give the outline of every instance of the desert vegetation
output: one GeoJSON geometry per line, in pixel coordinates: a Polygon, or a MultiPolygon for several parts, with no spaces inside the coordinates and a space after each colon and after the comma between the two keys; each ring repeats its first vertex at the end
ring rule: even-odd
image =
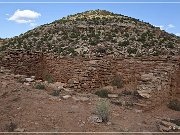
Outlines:
{"type": "Polygon", "coordinates": [[[8,39],[0,49],[1,51],[7,48],[12,49],[19,49],[37,51],[55,54],[61,56],[80,56],[84,54],[83,56],[89,55],[102,57],[106,55],[125,56],[129,57],[150,56],[161,56],[165,53],[168,55],[179,55],[178,47],[180,44],[180,38],[172,34],[166,33],[165,31],[161,31],[159,28],[155,27],[148,23],[143,22],[137,19],[129,17],[119,14],[115,14],[108,11],[102,10],[91,10],[86,12],[80,13],[74,15],[70,15],[59,20],[57,20],[49,24],[46,24],[38,27],[25,33],[10,39],[8,39]]]}

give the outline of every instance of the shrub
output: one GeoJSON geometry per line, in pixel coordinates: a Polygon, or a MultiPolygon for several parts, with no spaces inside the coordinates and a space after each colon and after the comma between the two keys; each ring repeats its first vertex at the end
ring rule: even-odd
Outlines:
{"type": "Polygon", "coordinates": [[[173,49],[175,47],[173,42],[170,42],[165,45],[167,48],[173,49]]]}
{"type": "Polygon", "coordinates": [[[60,92],[59,90],[53,90],[53,92],[49,95],[55,96],[59,96],[60,92]]]}
{"type": "Polygon", "coordinates": [[[101,119],[102,117],[102,121],[104,122],[108,122],[109,121],[110,111],[110,105],[108,101],[106,100],[99,100],[101,101],[97,104],[96,109],[97,114],[101,119]]]}
{"type": "Polygon", "coordinates": [[[102,98],[107,98],[109,93],[111,93],[109,91],[102,89],[97,91],[96,90],[95,94],[102,98]]]}
{"type": "Polygon", "coordinates": [[[0,52],[3,51],[5,51],[7,47],[8,46],[3,45],[1,46],[0,47],[0,52]]]}
{"type": "Polygon", "coordinates": [[[14,123],[12,122],[11,121],[9,125],[6,125],[6,130],[9,132],[14,132],[14,131],[17,127],[18,126],[14,123]]]}
{"type": "Polygon", "coordinates": [[[20,76],[17,80],[18,83],[24,83],[25,81],[25,79],[21,77],[20,76]]]}
{"type": "Polygon", "coordinates": [[[89,42],[89,44],[93,46],[97,45],[99,42],[99,41],[94,39],[93,41],[90,37],[89,42]]]}
{"type": "Polygon", "coordinates": [[[96,52],[99,53],[106,53],[107,49],[106,48],[98,47],[96,52]]]}
{"type": "Polygon", "coordinates": [[[168,105],[169,108],[176,111],[180,111],[180,101],[176,99],[174,99],[170,101],[168,105]]]}
{"type": "Polygon", "coordinates": [[[47,83],[53,83],[54,81],[54,80],[51,75],[47,74],[46,76],[45,74],[45,80],[49,82],[47,83]]]}
{"type": "Polygon", "coordinates": [[[127,51],[129,54],[135,54],[137,51],[137,49],[135,48],[128,48],[127,51]]]}
{"type": "Polygon", "coordinates": [[[45,89],[45,86],[44,85],[40,83],[36,83],[35,86],[36,89],[42,89],[40,90],[45,89]]]}
{"type": "Polygon", "coordinates": [[[179,126],[180,126],[180,119],[171,119],[170,122],[174,123],[179,126]]]}
{"type": "Polygon", "coordinates": [[[123,82],[121,77],[119,76],[115,76],[112,81],[112,85],[115,86],[117,86],[117,88],[122,88],[123,86],[123,82]]]}
{"type": "Polygon", "coordinates": [[[117,44],[120,46],[128,46],[129,45],[129,41],[127,39],[126,41],[120,42],[117,44]]]}

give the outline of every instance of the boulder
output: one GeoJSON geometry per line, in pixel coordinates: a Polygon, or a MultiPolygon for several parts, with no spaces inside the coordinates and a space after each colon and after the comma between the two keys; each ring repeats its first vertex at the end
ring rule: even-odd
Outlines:
{"type": "Polygon", "coordinates": [[[111,98],[118,98],[119,97],[118,94],[108,94],[108,97],[111,98]]]}
{"type": "Polygon", "coordinates": [[[76,79],[69,79],[67,83],[70,84],[78,84],[80,82],[76,79]]]}
{"type": "Polygon", "coordinates": [[[54,82],[56,83],[52,83],[48,84],[47,82],[49,88],[55,90],[59,90],[63,89],[63,88],[65,84],[60,82],[54,82]]]}
{"type": "Polygon", "coordinates": [[[137,90],[138,94],[144,98],[150,98],[151,97],[151,93],[154,87],[153,84],[143,84],[139,85],[137,90]]]}
{"type": "Polygon", "coordinates": [[[33,82],[35,80],[32,78],[25,78],[25,81],[28,82],[33,82]]]}
{"type": "Polygon", "coordinates": [[[96,115],[92,115],[94,116],[90,116],[89,119],[90,122],[98,123],[102,123],[103,122],[102,118],[96,115]]]}
{"type": "Polygon", "coordinates": [[[161,120],[158,126],[158,127],[161,132],[170,132],[175,131],[179,132],[180,130],[180,126],[175,124],[175,123],[172,122],[168,120],[161,120]]]}
{"type": "Polygon", "coordinates": [[[106,90],[112,92],[113,92],[114,88],[115,87],[108,85],[110,86],[106,86],[101,89],[106,90]]]}
{"type": "Polygon", "coordinates": [[[13,131],[16,132],[24,132],[26,130],[23,128],[17,128],[13,131]]]}
{"type": "Polygon", "coordinates": [[[66,95],[61,97],[63,97],[63,99],[67,99],[71,97],[71,95],[66,95]]]}

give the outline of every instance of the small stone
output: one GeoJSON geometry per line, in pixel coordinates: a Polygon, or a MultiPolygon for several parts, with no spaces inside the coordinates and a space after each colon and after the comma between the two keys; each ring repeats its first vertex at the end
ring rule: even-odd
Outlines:
{"type": "Polygon", "coordinates": [[[142,89],[138,89],[140,90],[137,90],[138,94],[142,97],[144,98],[148,98],[147,99],[151,97],[151,93],[150,95],[151,91],[152,90],[149,90],[145,89],[147,90],[142,89]]]}
{"type": "Polygon", "coordinates": [[[118,94],[108,94],[108,97],[111,98],[118,98],[118,94]]]}
{"type": "Polygon", "coordinates": [[[123,131],[124,132],[129,132],[129,129],[128,128],[124,128],[123,131]]]}
{"type": "Polygon", "coordinates": [[[170,128],[162,125],[158,125],[159,131],[164,132],[169,132],[170,130],[170,128]]]}
{"type": "Polygon", "coordinates": [[[34,81],[34,79],[32,78],[25,78],[25,81],[30,82],[34,81]]]}
{"type": "Polygon", "coordinates": [[[162,125],[170,128],[171,129],[179,127],[175,124],[167,121],[163,121],[162,119],[161,123],[162,125]]]}
{"type": "Polygon", "coordinates": [[[6,88],[8,85],[6,82],[2,82],[2,88],[6,88]]]}
{"type": "Polygon", "coordinates": [[[29,86],[31,84],[29,83],[24,82],[26,83],[23,84],[29,86]]]}
{"type": "Polygon", "coordinates": [[[90,116],[89,119],[91,122],[98,123],[102,123],[103,121],[101,117],[94,115],[92,116],[90,116]]]}
{"type": "Polygon", "coordinates": [[[73,89],[63,88],[62,90],[66,91],[67,92],[73,92],[74,90],[73,89]]]}
{"type": "Polygon", "coordinates": [[[83,127],[84,125],[82,122],[79,126],[79,127],[83,127]]]}
{"type": "Polygon", "coordinates": [[[22,107],[18,107],[17,110],[20,110],[21,108],[22,107]]]}
{"type": "Polygon", "coordinates": [[[55,86],[59,89],[63,89],[63,88],[65,85],[65,83],[57,82],[55,82],[54,85],[55,86]]]}
{"type": "Polygon", "coordinates": [[[31,76],[32,79],[35,79],[35,76],[31,76]]]}
{"type": "Polygon", "coordinates": [[[142,113],[142,110],[135,109],[135,112],[138,113],[142,113]]]}
{"type": "Polygon", "coordinates": [[[106,86],[101,89],[106,90],[112,92],[113,92],[114,88],[113,86],[106,86]]]}
{"type": "Polygon", "coordinates": [[[68,82],[68,84],[78,84],[79,82],[75,79],[69,79],[68,82]]]}
{"type": "Polygon", "coordinates": [[[26,130],[23,128],[18,128],[13,131],[17,132],[24,132],[26,130]]]}
{"type": "Polygon", "coordinates": [[[4,69],[3,71],[1,68],[0,73],[4,73],[4,69]]]}
{"type": "Polygon", "coordinates": [[[24,78],[26,76],[23,75],[18,74],[14,75],[14,78],[18,79],[19,78],[24,78]]]}
{"type": "Polygon", "coordinates": [[[67,95],[63,96],[63,99],[67,99],[71,97],[71,95],[67,95]]]}

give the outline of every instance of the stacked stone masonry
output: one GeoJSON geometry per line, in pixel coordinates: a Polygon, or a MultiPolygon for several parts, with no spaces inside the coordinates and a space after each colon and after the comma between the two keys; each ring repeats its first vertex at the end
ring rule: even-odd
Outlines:
{"type": "Polygon", "coordinates": [[[106,86],[110,85],[114,77],[118,75],[122,77],[123,81],[123,86],[128,90],[135,91],[139,91],[144,97],[152,99],[156,99],[158,101],[163,101],[169,97],[175,95],[179,94],[179,86],[178,82],[180,79],[180,62],[179,58],[174,59],[160,58],[128,58],[124,59],[108,57],[92,59],[76,58],[60,58],[36,52],[30,52],[14,51],[12,52],[8,52],[1,58],[0,65],[10,69],[17,74],[35,75],[39,79],[45,79],[45,76],[50,76],[56,81],[67,83],[67,87],[73,88],[77,91],[93,92],[97,89],[106,86]]]}

